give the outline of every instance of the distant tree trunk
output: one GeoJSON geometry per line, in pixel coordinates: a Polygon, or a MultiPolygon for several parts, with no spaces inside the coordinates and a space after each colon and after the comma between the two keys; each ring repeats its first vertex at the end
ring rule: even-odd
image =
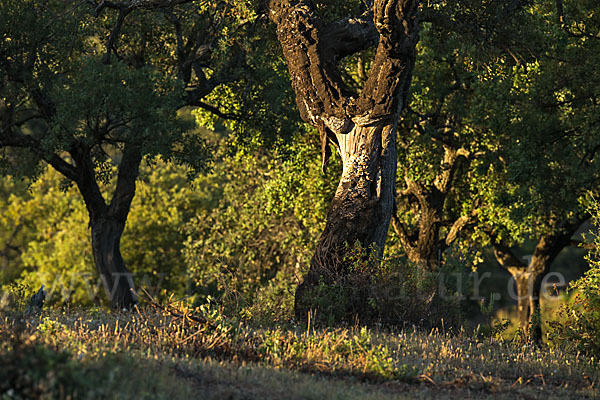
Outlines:
{"type": "Polygon", "coordinates": [[[132,201],[134,197],[136,188],[136,181],[142,159],[141,152],[137,146],[129,144],[125,146],[122,158],[119,164],[117,183],[111,202],[107,205],[98,186],[92,161],[88,149],[80,145],[75,147],[70,151],[79,172],[76,181],[79,190],[83,197],[89,214],[92,240],[92,247],[96,268],[102,281],[109,300],[115,308],[130,308],[137,304],[137,298],[132,275],[125,266],[120,250],[120,242],[132,201]]]}
{"type": "Polygon", "coordinates": [[[531,290],[531,274],[526,271],[517,271],[510,269],[509,270],[515,282],[517,295],[517,313],[519,320],[519,324],[521,332],[528,333],[529,324],[531,319],[531,314],[530,299],[533,294],[531,290]]]}
{"type": "Polygon", "coordinates": [[[396,129],[400,113],[405,103],[412,75],[418,38],[418,29],[416,17],[418,0],[374,0],[371,14],[355,18],[345,18],[329,24],[323,23],[315,14],[309,0],[269,0],[269,16],[277,27],[277,34],[286,59],[301,116],[320,131],[323,168],[324,172],[330,155],[330,143],[337,148],[343,160],[343,173],[328,215],[326,227],[320,239],[311,263],[309,272],[296,292],[296,314],[298,318],[306,318],[307,308],[305,298],[308,290],[322,280],[329,283],[333,277],[351,273],[345,260],[348,247],[358,243],[369,252],[375,248],[378,256],[382,254],[393,208],[396,162],[396,129]],[[338,64],[342,58],[368,48],[377,44],[377,50],[363,90],[356,94],[343,82],[338,64]]]}
{"type": "Polygon", "coordinates": [[[475,214],[461,216],[457,216],[452,220],[447,214],[446,205],[461,158],[469,162],[470,152],[463,148],[453,148],[444,144],[444,156],[440,161],[441,171],[429,186],[405,177],[405,188],[401,190],[397,199],[398,206],[393,216],[392,226],[409,260],[427,272],[435,271],[440,263],[442,254],[459,236],[462,231],[474,220],[475,214]],[[399,217],[400,206],[405,213],[410,207],[418,209],[419,220],[415,227],[410,227],[399,217]],[[447,228],[445,236],[439,233],[443,227],[447,228]]]}
{"type": "Polygon", "coordinates": [[[520,328],[523,334],[533,341],[538,343],[542,341],[542,326],[540,302],[542,283],[556,257],[563,249],[571,244],[571,238],[590,216],[586,214],[571,221],[565,221],[556,224],[553,229],[539,240],[528,264],[517,257],[510,248],[502,243],[494,243],[494,253],[499,264],[510,272],[515,282],[517,290],[517,305],[520,328]],[[536,315],[540,318],[533,321],[536,315]]]}

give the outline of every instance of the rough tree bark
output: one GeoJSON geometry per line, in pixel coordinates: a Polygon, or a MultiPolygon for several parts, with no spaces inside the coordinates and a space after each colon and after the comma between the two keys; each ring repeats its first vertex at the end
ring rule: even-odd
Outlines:
{"type": "Polygon", "coordinates": [[[368,251],[376,250],[380,256],[383,251],[394,203],[396,160],[396,129],[400,113],[405,103],[415,59],[415,47],[418,40],[417,12],[418,0],[375,0],[370,14],[325,24],[316,16],[308,0],[270,0],[269,4],[270,16],[277,27],[277,34],[286,59],[299,110],[303,119],[317,128],[320,132],[323,167],[325,171],[330,153],[329,144],[333,144],[340,153],[343,164],[343,172],[328,215],[325,229],[321,236],[304,282],[297,288],[295,312],[298,318],[305,318],[308,308],[304,300],[308,290],[322,281],[328,282],[349,272],[346,257],[348,246],[352,246],[357,242],[368,251]],[[343,83],[337,64],[341,58],[367,48],[377,43],[376,54],[365,85],[360,93],[354,93],[343,83]]]}
{"type": "Polygon", "coordinates": [[[554,229],[539,240],[528,264],[522,260],[505,244],[497,241],[493,243],[495,256],[499,264],[510,272],[515,282],[517,290],[517,308],[521,332],[535,342],[542,342],[541,320],[534,324],[533,316],[540,315],[540,299],[543,280],[557,256],[564,248],[572,244],[571,238],[590,216],[586,214],[571,221],[564,221],[556,224],[554,229]]]}

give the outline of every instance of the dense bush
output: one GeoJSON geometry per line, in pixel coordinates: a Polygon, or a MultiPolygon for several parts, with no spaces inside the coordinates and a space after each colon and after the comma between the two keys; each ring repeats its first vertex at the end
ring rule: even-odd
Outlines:
{"type": "MultiPolygon", "coordinates": [[[[595,246],[586,257],[590,267],[583,277],[569,285],[569,291],[575,292],[571,300],[565,304],[562,310],[562,320],[553,324],[552,336],[556,340],[565,341],[574,345],[580,350],[591,354],[600,355],[600,235],[597,231],[593,237],[595,246]]],[[[589,207],[592,214],[592,219],[596,228],[600,228],[600,201],[593,199],[589,207]]]]}
{"type": "Polygon", "coordinates": [[[311,318],[318,324],[331,325],[340,321],[350,324],[370,325],[375,324],[398,327],[413,326],[428,328],[442,324],[447,327],[459,326],[462,321],[461,301],[466,297],[457,283],[467,279],[458,280],[456,276],[465,274],[464,267],[451,263],[442,264],[438,270],[431,272],[426,272],[402,256],[388,256],[381,260],[366,256],[366,251],[360,245],[356,244],[348,249],[346,259],[353,273],[329,277],[329,282],[322,282],[305,297],[309,303],[302,307],[313,310],[314,314],[311,318]]]}
{"type": "Polygon", "coordinates": [[[266,323],[287,320],[292,314],[293,292],[310,260],[312,249],[323,227],[330,199],[335,189],[336,167],[335,163],[329,175],[324,177],[320,169],[320,158],[314,137],[299,140],[289,147],[281,147],[273,151],[243,152],[224,158],[215,167],[213,174],[220,176],[223,183],[221,199],[213,209],[199,212],[187,226],[188,237],[185,253],[198,301],[207,295],[217,298],[228,310],[236,312],[242,310],[243,314],[266,323]]]}

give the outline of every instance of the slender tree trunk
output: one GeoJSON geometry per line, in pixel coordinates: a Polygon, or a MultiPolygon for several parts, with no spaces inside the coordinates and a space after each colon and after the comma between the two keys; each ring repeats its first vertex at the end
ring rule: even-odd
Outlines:
{"type": "Polygon", "coordinates": [[[131,308],[137,301],[132,275],[125,266],[120,250],[120,241],[125,225],[125,223],[105,215],[94,217],[91,222],[92,246],[95,264],[98,273],[102,281],[109,299],[114,306],[120,308],[131,308]]]}
{"type": "Polygon", "coordinates": [[[542,282],[550,267],[549,263],[542,273],[536,274],[530,278],[531,282],[531,290],[532,294],[530,298],[530,302],[529,309],[530,307],[531,340],[537,343],[542,343],[542,324],[543,322],[541,316],[541,296],[542,282]]]}
{"type": "Polygon", "coordinates": [[[83,146],[74,146],[70,152],[74,159],[79,173],[75,180],[84,200],[89,214],[92,240],[92,247],[96,268],[102,281],[109,300],[114,307],[128,309],[134,306],[137,301],[132,275],[125,266],[120,249],[120,242],[133,199],[135,195],[136,183],[142,158],[140,148],[134,144],[126,144],[118,169],[117,183],[110,204],[106,203],[96,180],[94,165],[89,153],[89,149],[83,146]]]}
{"type": "Polygon", "coordinates": [[[539,240],[529,263],[525,263],[514,254],[509,247],[502,243],[494,243],[494,253],[499,264],[508,270],[515,280],[517,288],[517,301],[520,330],[531,340],[540,344],[542,340],[542,325],[540,301],[542,285],[543,280],[557,256],[563,249],[571,244],[571,238],[583,223],[589,218],[589,214],[586,213],[571,220],[556,222],[552,230],[539,240]]]}

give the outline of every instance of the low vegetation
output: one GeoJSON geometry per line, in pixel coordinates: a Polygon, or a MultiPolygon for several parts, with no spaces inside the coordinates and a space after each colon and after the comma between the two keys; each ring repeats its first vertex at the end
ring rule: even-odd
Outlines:
{"type": "Polygon", "coordinates": [[[194,308],[175,301],[160,304],[149,298],[147,303],[136,312],[110,313],[97,309],[47,310],[38,315],[25,316],[16,304],[5,306],[0,327],[2,369],[0,392],[7,398],[186,398],[190,396],[222,398],[322,398],[325,394],[339,398],[401,398],[459,396],[506,398],[543,398],[597,397],[600,379],[599,361],[565,345],[537,347],[521,340],[504,340],[498,335],[476,335],[464,329],[457,330],[438,328],[428,331],[413,328],[400,331],[361,327],[325,329],[290,324],[275,328],[259,328],[235,319],[228,319],[213,303],[194,308]]]}

